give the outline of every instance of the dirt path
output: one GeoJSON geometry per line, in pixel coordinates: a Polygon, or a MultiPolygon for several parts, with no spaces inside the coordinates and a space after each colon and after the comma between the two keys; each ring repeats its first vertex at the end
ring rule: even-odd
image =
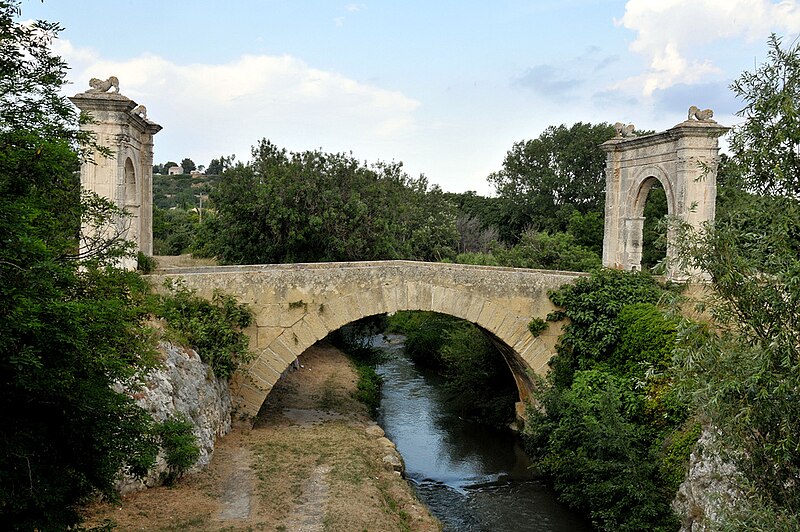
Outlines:
{"type": "Polygon", "coordinates": [[[392,446],[367,415],[365,407],[352,398],[356,383],[356,372],[346,357],[332,346],[321,344],[311,348],[300,359],[301,367],[285,376],[273,390],[258,417],[254,429],[239,429],[219,440],[209,469],[181,480],[173,488],[161,487],[130,495],[117,504],[97,504],[86,510],[90,525],[111,522],[120,530],[172,531],[177,530],[210,531],[214,530],[347,531],[439,530],[439,524],[416,498],[408,485],[391,467],[392,446]]]}

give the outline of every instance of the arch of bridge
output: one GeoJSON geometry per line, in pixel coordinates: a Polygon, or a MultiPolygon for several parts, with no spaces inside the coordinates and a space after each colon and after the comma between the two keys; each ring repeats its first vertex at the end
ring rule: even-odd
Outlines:
{"type": "Polygon", "coordinates": [[[220,290],[249,305],[254,312],[254,322],[247,331],[257,358],[233,379],[231,389],[239,413],[245,416],[254,416],[274,385],[305,350],[342,326],[368,316],[406,310],[424,310],[448,314],[474,323],[490,333],[501,348],[519,388],[521,399],[527,398],[532,386],[530,372],[544,374],[561,330],[560,323],[551,323],[543,333],[534,337],[527,327],[533,317],[544,318],[555,309],[546,294],[582,275],[578,273],[400,261],[378,262],[304,264],[216,267],[163,270],[151,276],[155,286],[161,286],[166,278],[179,278],[201,295],[210,297],[214,290],[220,290]]]}

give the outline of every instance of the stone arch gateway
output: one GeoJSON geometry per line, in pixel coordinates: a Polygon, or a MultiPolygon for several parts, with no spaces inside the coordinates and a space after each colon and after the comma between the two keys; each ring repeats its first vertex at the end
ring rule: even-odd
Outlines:
{"type": "MultiPolygon", "coordinates": [[[[110,158],[97,153],[93,153],[94,161],[83,163],[81,169],[81,186],[107,199],[130,215],[127,219],[118,220],[116,231],[122,237],[135,243],[137,250],[151,257],[153,250],[152,223],[152,186],[153,136],[161,130],[161,126],[147,119],[145,108],[120,93],[117,78],[113,76],[106,81],[94,79],[90,81],[91,88],[70,98],[74,105],[91,117],[92,121],[81,125],[82,129],[92,133],[98,145],[108,148],[113,152],[110,158]]],[[[120,265],[126,268],[136,268],[136,260],[127,258],[122,260],[120,265]]]]}
{"type": "MultiPolygon", "coordinates": [[[[699,229],[703,223],[715,220],[716,180],[718,161],[718,138],[729,129],[708,118],[695,120],[691,118],[664,132],[640,137],[619,135],[600,146],[607,153],[606,176],[606,196],[603,253],[603,266],[635,271],[641,267],[644,205],[649,192],[656,181],[660,182],[666,193],[669,215],[680,219],[699,229]]],[[[673,258],[668,234],[667,259],[673,258]]],[[[667,277],[677,277],[680,272],[668,271],[667,277]]]]}
{"type": "Polygon", "coordinates": [[[254,416],[276,382],[304,351],[333,331],[364,317],[404,310],[427,310],[455,316],[474,323],[489,333],[499,346],[517,383],[521,401],[527,399],[533,386],[532,373],[544,375],[561,331],[561,322],[550,323],[543,333],[534,336],[527,327],[533,317],[544,318],[555,309],[547,293],[584,275],[580,273],[402,261],[264,265],[165,269],[148,277],[157,288],[168,279],[179,280],[202,296],[210,297],[216,289],[232,295],[240,302],[247,303],[254,312],[255,321],[246,332],[257,357],[249,366],[235,375],[231,385],[231,390],[240,415],[254,416]]]}

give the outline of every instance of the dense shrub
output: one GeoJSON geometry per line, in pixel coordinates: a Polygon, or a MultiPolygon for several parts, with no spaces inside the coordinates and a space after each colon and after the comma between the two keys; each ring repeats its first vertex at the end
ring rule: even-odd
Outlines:
{"type": "Polygon", "coordinates": [[[652,277],[644,273],[631,273],[618,270],[602,269],[588,277],[580,278],[550,294],[552,302],[562,309],[549,315],[548,320],[555,321],[568,318],[558,345],[558,357],[554,358],[551,364],[554,382],[558,386],[569,387],[573,372],[579,369],[588,369],[606,361],[612,354],[620,338],[620,327],[616,318],[625,306],[634,303],[656,303],[664,291],[652,277]]]}
{"type": "Polygon", "coordinates": [[[167,469],[162,475],[162,479],[165,484],[171,484],[181,476],[196,462],[200,455],[200,450],[197,443],[197,439],[193,433],[193,424],[182,415],[174,415],[157,425],[155,430],[158,437],[160,446],[164,452],[167,469]]]}
{"type": "Polygon", "coordinates": [[[458,319],[432,312],[414,311],[401,311],[389,318],[390,330],[405,334],[404,351],[414,362],[423,366],[438,368],[442,366],[441,351],[446,342],[445,333],[458,319]]]}
{"type": "Polygon", "coordinates": [[[550,234],[543,232],[527,231],[522,236],[519,242],[511,247],[495,244],[489,253],[461,253],[455,259],[457,263],[541,269],[575,271],[589,271],[599,268],[601,264],[600,256],[594,251],[578,243],[575,237],[568,233],[560,233],[550,234]]]}
{"type": "Polygon", "coordinates": [[[147,274],[153,272],[157,267],[157,260],[151,256],[146,255],[140,251],[137,254],[137,270],[143,274],[147,274]]]}
{"type": "MultiPolygon", "coordinates": [[[[154,205],[153,210],[153,251],[155,255],[179,255],[189,251],[200,228],[199,216],[197,212],[180,208],[164,209],[154,205]]],[[[206,216],[210,215],[206,211],[206,216]]]]}
{"type": "Polygon", "coordinates": [[[234,297],[215,291],[212,302],[200,297],[181,283],[168,281],[166,286],[171,293],[161,297],[156,312],[166,320],[170,330],[178,336],[177,340],[195,349],[203,361],[211,367],[218,378],[229,378],[241,363],[246,362],[254,355],[248,350],[249,339],[240,331],[251,324],[252,314],[246,305],[237,303],[234,297]]]}
{"type": "Polygon", "coordinates": [[[595,526],[602,530],[676,530],[677,522],[656,483],[658,464],[649,457],[650,443],[648,427],[641,422],[642,401],[625,379],[599,370],[577,371],[570,389],[553,391],[540,397],[547,414],[534,416],[528,432],[540,446],[533,451],[538,470],[550,478],[562,501],[571,507],[587,514],[595,526]]]}
{"type": "Polygon", "coordinates": [[[642,274],[602,270],[551,293],[551,300],[562,308],[551,319],[569,318],[551,364],[552,370],[547,381],[540,381],[535,395],[540,408],[530,410],[525,434],[536,468],[552,481],[561,499],[572,507],[587,514],[597,528],[603,530],[676,530],[678,523],[670,508],[670,503],[685,472],[689,454],[699,434],[696,424],[689,420],[687,408],[676,393],[671,363],[676,341],[676,323],[654,304],[666,292],[651,277],[642,274]]]}
{"type": "Polygon", "coordinates": [[[371,338],[384,328],[383,317],[373,316],[352,323],[332,333],[329,337],[332,342],[349,356],[356,368],[358,376],[357,388],[354,397],[367,406],[371,414],[375,416],[380,405],[382,378],[376,373],[375,366],[381,359],[381,352],[372,345],[371,338]]]}
{"type": "Polygon", "coordinates": [[[450,402],[453,407],[458,409],[462,416],[497,426],[505,426],[514,419],[514,404],[519,398],[515,382],[502,355],[486,334],[473,324],[462,320],[458,320],[442,333],[444,340],[437,357],[441,362],[441,373],[446,377],[445,388],[449,393],[450,402]]]}

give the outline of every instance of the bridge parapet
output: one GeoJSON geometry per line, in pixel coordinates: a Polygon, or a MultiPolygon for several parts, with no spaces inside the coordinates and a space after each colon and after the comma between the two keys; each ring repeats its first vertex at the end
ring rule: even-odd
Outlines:
{"type": "Polygon", "coordinates": [[[164,269],[149,276],[154,285],[161,286],[166,278],[181,279],[201,296],[209,297],[218,289],[251,306],[255,316],[254,323],[246,332],[251,337],[251,347],[258,355],[246,371],[237,373],[232,384],[232,391],[240,413],[247,416],[255,415],[274,384],[290,366],[308,347],[344,325],[368,316],[405,310],[427,310],[452,315],[477,324],[511,349],[504,352],[524,400],[532,388],[528,372],[544,374],[561,330],[560,324],[552,322],[544,333],[534,338],[527,327],[533,317],[543,318],[555,308],[548,298],[548,292],[576,279],[581,273],[406,261],[366,262],[230,266],[164,269]]]}

